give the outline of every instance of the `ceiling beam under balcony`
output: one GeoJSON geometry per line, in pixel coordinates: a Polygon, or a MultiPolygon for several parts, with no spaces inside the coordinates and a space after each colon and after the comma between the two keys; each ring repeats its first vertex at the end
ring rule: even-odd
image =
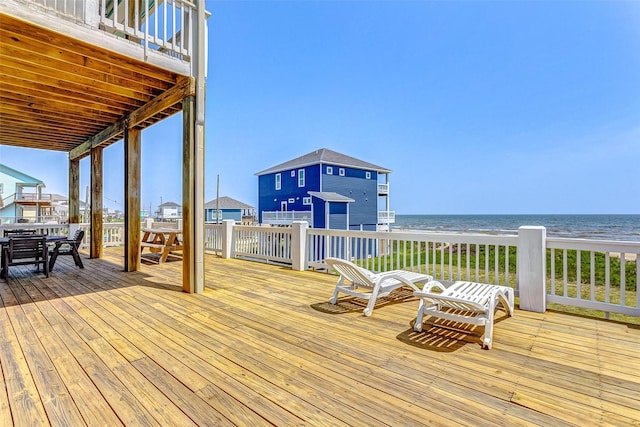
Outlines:
{"type": "Polygon", "coordinates": [[[129,115],[120,119],[87,140],[69,152],[69,160],[79,159],[89,155],[92,148],[98,147],[116,138],[121,139],[125,128],[133,128],[146,121],[152,118],[163,111],[181,102],[186,96],[195,95],[196,87],[194,78],[185,76],[178,80],[177,84],[134,111],[129,115]]]}

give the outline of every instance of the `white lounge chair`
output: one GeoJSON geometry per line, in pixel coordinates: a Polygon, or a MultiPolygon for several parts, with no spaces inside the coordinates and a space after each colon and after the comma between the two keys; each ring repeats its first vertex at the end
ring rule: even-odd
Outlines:
{"type": "Polygon", "coordinates": [[[332,304],[336,304],[339,291],[340,292],[360,298],[365,299],[369,301],[363,312],[366,317],[371,315],[377,298],[389,295],[393,290],[407,286],[416,291],[420,291],[416,284],[423,284],[433,280],[432,276],[403,270],[396,270],[380,273],[374,273],[358,266],[348,261],[336,258],[326,258],[325,261],[329,266],[340,274],[333,295],[329,301],[332,304]],[[367,292],[360,290],[361,289],[368,290],[367,292]]]}
{"type": "Polygon", "coordinates": [[[438,281],[433,281],[426,284],[422,291],[414,291],[414,295],[420,298],[417,317],[413,329],[418,332],[422,331],[424,316],[431,316],[468,324],[485,325],[483,346],[490,350],[492,343],[494,313],[500,303],[509,316],[513,316],[514,304],[514,291],[510,287],[471,282],[457,281],[447,288],[438,281]],[[439,289],[441,293],[431,292],[435,288],[439,289]]]}

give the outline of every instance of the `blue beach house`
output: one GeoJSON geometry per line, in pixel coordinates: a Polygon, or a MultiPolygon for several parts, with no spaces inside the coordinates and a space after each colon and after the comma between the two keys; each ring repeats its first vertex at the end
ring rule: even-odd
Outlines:
{"type": "Polygon", "coordinates": [[[205,222],[210,223],[215,223],[224,220],[232,220],[246,224],[250,224],[254,222],[255,212],[255,208],[252,206],[229,197],[224,196],[217,199],[213,199],[205,204],[205,222]]]}
{"type": "Polygon", "coordinates": [[[389,186],[388,177],[391,170],[327,149],[323,148],[257,173],[259,183],[258,204],[258,218],[262,224],[286,225],[296,221],[307,221],[311,227],[316,228],[359,230],[388,230],[389,224],[395,222],[395,213],[389,210],[389,186]]]}

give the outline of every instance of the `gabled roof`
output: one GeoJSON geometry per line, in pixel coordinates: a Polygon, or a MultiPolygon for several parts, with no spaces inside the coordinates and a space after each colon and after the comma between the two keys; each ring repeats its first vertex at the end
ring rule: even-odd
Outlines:
{"type": "Polygon", "coordinates": [[[24,184],[28,184],[34,186],[40,185],[45,186],[44,182],[36,178],[30,176],[24,173],[11,168],[3,164],[0,164],[0,173],[2,173],[11,176],[16,179],[20,181],[24,184]]]}
{"type": "Polygon", "coordinates": [[[158,206],[163,208],[166,207],[178,207],[182,206],[174,202],[166,202],[158,206]]]}
{"type": "Polygon", "coordinates": [[[309,191],[308,194],[314,196],[323,200],[327,202],[343,202],[347,203],[354,202],[355,200],[345,196],[339,194],[334,192],[323,192],[309,191]]]}
{"type": "Polygon", "coordinates": [[[328,164],[338,166],[369,170],[372,170],[381,173],[390,173],[391,170],[339,153],[325,148],[322,148],[297,158],[254,174],[259,176],[277,172],[289,170],[317,164],[328,164]]]}
{"type": "MultiPolygon", "coordinates": [[[[224,196],[219,198],[219,209],[243,209],[247,210],[250,209],[254,209],[254,207],[246,204],[234,199],[229,197],[224,196]]],[[[206,203],[204,206],[205,209],[217,209],[218,207],[217,205],[218,199],[214,199],[206,203]]]]}

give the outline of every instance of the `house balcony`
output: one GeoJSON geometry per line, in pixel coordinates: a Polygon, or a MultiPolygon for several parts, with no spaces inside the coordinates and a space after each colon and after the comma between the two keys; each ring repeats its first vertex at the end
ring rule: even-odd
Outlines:
{"type": "Polygon", "coordinates": [[[310,224],[312,223],[312,215],[311,211],[266,211],[262,213],[262,224],[279,225],[289,225],[296,221],[305,221],[310,224]]]}
{"type": "Polygon", "coordinates": [[[185,295],[181,286],[182,260],[158,265],[143,265],[140,275],[121,271],[122,248],[108,248],[103,259],[91,259],[82,251],[84,269],[77,269],[71,257],[59,257],[48,279],[31,266],[11,267],[8,284],[0,278],[0,327],[2,365],[0,419],[9,425],[370,425],[635,425],[640,416],[638,393],[640,389],[640,336],[637,324],[553,312],[537,313],[516,309],[513,318],[497,311],[492,350],[482,350],[479,327],[448,329],[445,321],[417,333],[410,327],[418,306],[409,291],[380,299],[371,318],[362,317],[362,302],[351,297],[340,298],[335,306],[327,302],[338,277],[315,271],[292,271],[276,265],[205,255],[206,285],[203,294],[185,295]]]}
{"type": "Polygon", "coordinates": [[[123,139],[125,129],[144,129],[182,110],[182,101],[187,95],[195,93],[195,78],[197,64],[205,62],[204,47],[195,47],[196,31],[206,25],[199,22],[195,4],[186,0],[157,1],[111,0],[1,0],[0,5],[0,29],[5,35],[0,41],[3,72],[0,96],[3,100],[0,115],[0,140],[7,145],[70,152],[70,159],[79,159],[87,156],[91,148],[105,147],[123,139]]]}
{"type": "Polygon", "coordinates": [[[53,194],[37,193],[15,193],[3,199],[2,200],[2,204],[0,206],[7,206],[14,203],[25,205],[45,204],[49,205],[54,202],[53,194]]]}
{"type": "MultiPolygon", "coordinates": [[[[47,21],[47,27],[57,26],[54,19],[59,18],[84,26],[86,32],[91,29],[105,32],[127,41],[127,44],[137,44],[144,47],[144,55],[148,57],[150,50],[189,62],[193,47],[189,32],[182,30],[192,28],[195,15],[195,4],[187,0],[156,1],[116,0],[86,0],[82,1],[54,0],[25,0],[30,6],[30,11],[39,11],[49,14],[49,18],[40,18],[47,21]],[[145,13],[148,7],[150,13],[145,13]]],[[[67,24],[70,29],[74,27],[67,24]]]]}
{"type": "Polygon", "coordinates": [[[381,196],[385,196],[389,195],[389,184],[379,184],[377,185],[378,191],[378,195],[381,196]]]}
{"type": "Polygon", "coordinates": [[[395,223],[395,211],[379,211],[378,214],[378,224],[391,224],[395,223]]]}

